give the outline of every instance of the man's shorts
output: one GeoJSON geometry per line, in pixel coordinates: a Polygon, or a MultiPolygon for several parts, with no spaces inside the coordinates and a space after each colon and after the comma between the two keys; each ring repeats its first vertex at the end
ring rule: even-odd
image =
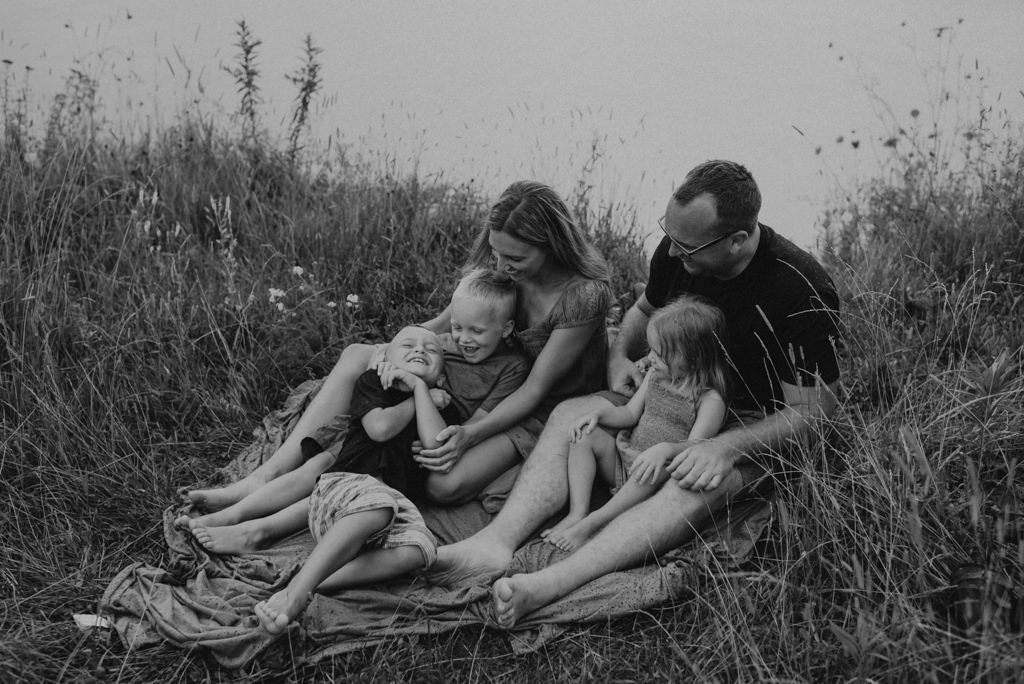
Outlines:
{"type": "Polygon", "coordinates": [[[416,546],[424,557],[424,567],[428,567],[436,560],[437,540],[427,527],[418,509],[406,496],[369,475],[343,472],[322,474],[319,478],[310,498],[309,527],[314,540],[318,542],[336,522],[347,515],[377,509],[390,509],[394,513],[389,525],[366,540],[365,548],[390,549],[405,546],[416,546]]]}

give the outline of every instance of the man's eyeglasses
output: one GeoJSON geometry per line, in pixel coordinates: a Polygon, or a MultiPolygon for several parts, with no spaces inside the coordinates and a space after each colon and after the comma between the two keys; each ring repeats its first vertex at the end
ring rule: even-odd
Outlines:
{"type": "Polygon", "coordinates": [[[658,220],[658,225],[664,233],[670,240],[675,247],[681,252],[680,257],[685,260],[692,259],[693,255],[731,236],[733,233],[727,233],[711,240],[697,247],[692,249],[685,246],[679,242],[670,235],[665,227],[665,216],[661,216],[658,220]]]}

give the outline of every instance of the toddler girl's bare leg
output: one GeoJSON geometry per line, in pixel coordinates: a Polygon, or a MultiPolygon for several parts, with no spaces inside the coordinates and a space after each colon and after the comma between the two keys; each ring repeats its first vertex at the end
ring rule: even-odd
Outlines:
{"type": "Polygon", "coordinates": [[[317,588],[317,593],[327,593],[349,588],[388,581],[424,568],[424,555],[417,546],[401,546],[395,548],[365,550],[327,578],[317,588]]]}
{"type": "Polygon", "coordinates": [[[270,515],[232,525],[194,528],[191,533],[203,547],[212,553],[223,555],[249,553],[262,549],[280,538],[303,529],[308,525],[309,501],[308,497],[270,515]]]}
{"type": "Polygon", "coordinates": [[[303,611],[310,601],[312,593],[323,581],[357,556],[368,538],[386,527],[394,516],[391,509],[382,508],[347,515],[336,522],[319,541],[300,570],[292,579],[286,588],[276,593],[267,600],[256,604],[255,611],[264,629],[273,634],[281,633],[303,611]]]}
{"type": "Polygon", "coordinates": [[[617,452],[614,436],[602,429],[595,429],[580,442],[572,444],[569,451],[568,464],[569,514],[552,528],[541,535],[551,543],[565,550],[571,550],[565,534],[587,516],[590,508],[591,494],[596,474],[599,468],[603,479],[607,482],[614,483],[617,452]]]}
{"type": "Polygon", "coordinates": [[[220,488],[191,490],[187,495],[194,505],[202,510],[215,511],[237,502],[263,484],[299,466],[302,462],[300,443],[301,439],[312,434],[335,417],[348,412],[355,382],[366,369],[375,348],[371,345],[354,344],[347,347],[325,381],[323,386],[301,417],[286,440],[268,460],[243,479],[220,488]]]}
{"type": "Polygon", "coordinates": [[[658,473],[654,483],[641,485],[630,477],[605,505],[583,517],[580,521],[563,531],[559,540],[551,540],[562,549],[568,551],[574,551],[614,518],[653,495],[670,478],[666,469],[662,468],[658,473]]]}
{"type": "Polygon", "coordinates": [[[485,440],[465,452],[449,473],[431,472],[427,479],[426,488],[428,498],[437,503],[449,505],[464,503],[473,499],[489,484],[497,477],[520,461],[519,454],[511,440],[505,434],[499,434],[485,440]]]}

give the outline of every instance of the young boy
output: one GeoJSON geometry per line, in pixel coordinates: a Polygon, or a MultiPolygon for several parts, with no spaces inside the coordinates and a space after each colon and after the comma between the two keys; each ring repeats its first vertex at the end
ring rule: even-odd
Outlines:
{"type": "MultiPolygon", "coordinates": [[[[190,527],[197,540],[212,553],[241,553],[258,549],[274,539],[302,528],[313,515],[313,506],[324,506],[323,495],[313,502],[307,498],[319,475],[336,463],[341,469],[379,475],[416,496],[422,484],[423,471],[414,465],[407,440],[418,437],[420,416],[414,397],[402,396],[401,410],[408,431],[382,444],[369,413],[381,401],[372,397],[388,391],[383,386],[394,382],[393,358],[374,371],[367,371],[360,379],[353,398],[350,430],[343,442],[339,456],[313,448],[314,455],[299,468],[272,481],[239,502],[223,510],[196,518],[180,517],[177,524],[190,527]]],[[[529,372],[529,361],[506,343],[514,325],[515,285],[484,269],[477,269],[463,278],[452,297],[452,335],[442,335],[447,392],[427,388],[434,407],[451,402],[444,415],[455,422],[470,422],[483,416],[521,384],[529,372]]],[[[428,559],[415,543],[390,549],[364,550],[318,586],[325,591],[386,579],[413,570],[428,559]]],[[[285,615],[284,625],[301,611],[301,606],[284,598],[269,605],[276,615],[285,615]]],[[[269,629],[279,631],[276,618],[263,622],[269,629]]],[[[426,433],[428,444],[441,428],[426,433]]],[[[396,336],[387,351],[401,343],[396,336]]],[[[430,413],[424,401],[423,419],[430,413]]]]}

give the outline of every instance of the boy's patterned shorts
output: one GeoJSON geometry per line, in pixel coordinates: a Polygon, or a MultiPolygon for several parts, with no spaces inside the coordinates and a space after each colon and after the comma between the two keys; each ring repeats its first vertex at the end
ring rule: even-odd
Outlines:
{"type": "Polygon", "coordinates": [[[392,520],[387,527],[368,538],[364,547],[388,549],[404,546],[415,546],[421,551],[427,568],[436,560],[437,540],[426,526],[421,514],[415,506],[406,496],[369,475],[343,472],[321,474],[310,498],[309,527],[314,540],[318,542],[337,521],[350,514],[377,509],[389,509],[393,511],[392,520]]]}

